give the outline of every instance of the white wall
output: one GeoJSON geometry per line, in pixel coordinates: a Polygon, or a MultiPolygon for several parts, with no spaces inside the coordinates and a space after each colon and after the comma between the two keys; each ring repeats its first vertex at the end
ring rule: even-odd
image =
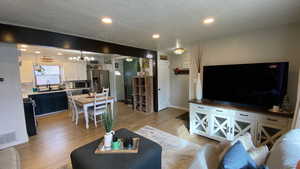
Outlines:
{"type": "MultiPolygon", "coordinates": [[[[276,28],[268,29],[245,33],[237,34],[231,36],[223,37],[218,39],[200,42],[192,46],[188,49],[188,57],[198,54],[199,45],[203,50],[202,65],[213,65],[236,64],[270,62],[274,62],[289,61],[290,65],[288,87],[288,94],[293,105],[295,105],[296,100],[298,73],[300,62],[300,53],[299,51],[300,45],[299,41],[300,37],[300,24],[294,24],[290,25],[282,26],[276,28]]],[[[190,98],[195,98],[195,86],[194,79],[196,78],[194,66],[192,65],[190,77],[190,98]]]]}
{"type": "Polygon", "coordinates": [[[16,141],[9,144],[0,145],[0,149],[6,147],[26,142],[28,141],[28,138],[26,130],[24,112],[21,91],[19,68],[18,64],[17,57],[20,54],[15,45],[11,44],[0,43],[0,75],[5,78],[4,82],[0,82],[0,135],[9,132],[16,131],[16,141]]]}
{"type": "Polygon", "coordinates": [[[174,73],[174,69],[177,68],[189,68],[190,62],[190,57],[186,57],[186,55],[172,55],[169,57],[170,59],[170,106],[181,108],[188,108],[189,92],[189,75],[187,74],[179,75],[175,75],[174,73]]]}

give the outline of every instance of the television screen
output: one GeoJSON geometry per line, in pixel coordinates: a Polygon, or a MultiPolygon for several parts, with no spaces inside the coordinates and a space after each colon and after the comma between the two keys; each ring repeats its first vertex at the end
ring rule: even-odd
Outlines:
{"type": "Polygon", "coordinates": [[[40,86],[43,85],[56,85],[61,83],[60,76],[60,67],[57,65],[40,65],[40,69],[39,70],[35,70],[35,73],[36,85],[40,86]]]}
{"type": "Polygon", "coordinates": [[[282,62],[278,63],[268,63],[250,64],[232,65],[210,66],[204,66],[203,75],[203,98],[215,101],[227,102],[235,104],[248,105],[255,106],[263,108],[272,108],[273,105],[280,105],[286,93],[288,77],[288,72],[289,66],[288,62],[282,62]]]}

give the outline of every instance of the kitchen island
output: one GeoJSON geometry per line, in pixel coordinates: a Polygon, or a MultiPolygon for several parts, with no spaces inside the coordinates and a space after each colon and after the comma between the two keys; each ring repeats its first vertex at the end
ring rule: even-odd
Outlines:
{"type": "Polygon", "coordinates": [[[26,96],[34,100],[36,106],[35,108],[35,112],[36,116],[43,116],[49,114],[55,113],[67,110],[68,108],[68,102],[67,91],[72,91],[72,93],[77,94],[81,94],[85,93],[90,89],[88,88],[78,88],[74,89],[70,89],[60,90],[41,92],[35,92],[29,93],[25,95],[25,94],[22,96],[26,98],[26,96]]]}

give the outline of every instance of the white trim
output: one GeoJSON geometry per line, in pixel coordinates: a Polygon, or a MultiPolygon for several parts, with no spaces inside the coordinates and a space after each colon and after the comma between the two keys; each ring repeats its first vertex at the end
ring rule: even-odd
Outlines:
{"type": "Polygon", "coordinates": [[[169,105],[170,108],[173,108],[182,110],[189,111],[189,108],[179,106],[169,105]]]}
{"type": "Polygon", "coordinates": [[[49,115],[56,114],[68,111],[68,109],[63,110],[54,112],[46,113],[47,114],[36,115],[36,117],[41,117],[49,115]]]}
{"type": "Polygon", "coordinates": [[[29,141],[28,137],[24,140],[11,142],[11,143],[0,145],[0,150],[3,149],[14,146],[21,144],[23,144],[29,141]]]}

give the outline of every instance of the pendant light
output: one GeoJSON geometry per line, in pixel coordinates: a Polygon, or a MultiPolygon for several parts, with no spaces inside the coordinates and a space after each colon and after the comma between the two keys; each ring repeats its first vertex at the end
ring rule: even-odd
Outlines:
{"type": "Polygon", "coordinates": [[[175,47],[174,52],[176,55],[180,55],[184,53],[185,51],[185,49],[181,47],[180,42],[177,38],[176,40],[176,49],[175,47]]]}

